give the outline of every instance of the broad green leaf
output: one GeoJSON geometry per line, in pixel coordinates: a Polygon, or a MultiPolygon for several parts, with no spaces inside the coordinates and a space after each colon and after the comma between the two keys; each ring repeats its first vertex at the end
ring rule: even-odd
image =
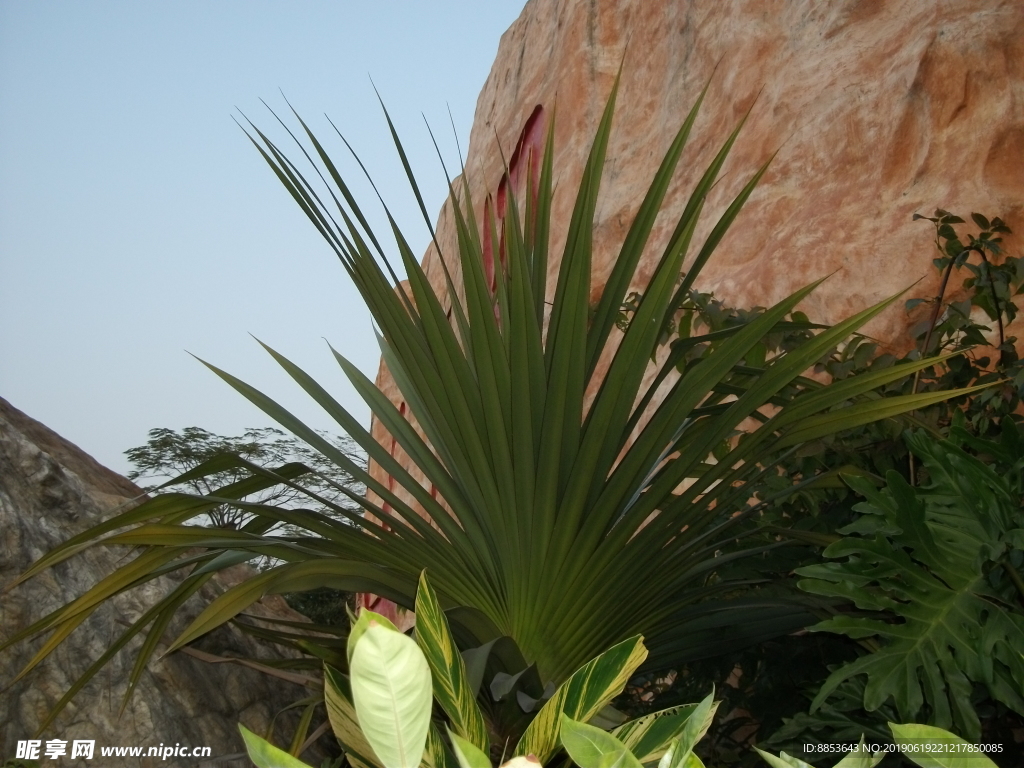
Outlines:
{"type": "Polygon", "coordinates": [[[386,768],[418,768],[424,753],[430,723],[431,695],[431,680],[429,668],[420,650],[413,640],[391,629],[371,623],[356,645],[350,663],[350,682],[359,725],[377,757],[386,768]]]}
{"type": "Polygon", "coordinates": [[[544,764],[558,748],[560,720],[563,714],[574,720],[586,722],[623,689],[627,681],[648,655],[641,636],[636,636],[620,643],[586,664],[557,689],[552,697],[542,708],[529,726],[515,749],[517,755],[534,755],[544,764]]]}
{"type": "Polygon", "coordinates": [[[642,768],[641,763],[625,745],[612,735],[597,727],[575,721],[562,714],[560,721],[560,739],[567,753],[580,768],[642,768]]]}
{"type": "Polygon", "coordinates": [[[449,730],[448,732],[456,758],[460,768],[492,768],[490,760],[487,754],[482,751],[471,742],[463,738],[453,731],[449,730]]]}
{"type": "Polygon", "coordinates": [[[489,748],[487,733],[482,714],[475,700],[475,695],[467,676],[466,667],[452,636],[446,617],[424,571],[420,577],[415,606],[416,616],[415,638],[423,652],[432,673],[434,697],[449,717],[456,733],[472,742],[477,748],[486,753],[489,748]]]}
{"type": "Polygon", "coordinates": [[[943,729],[928,725],[914,724],[897,724],[889,722],[889,727],[897,743],[901,745],[901,754],[907,759],[924,768],[997,768],[999,767],[976,746],[943,729]]]}
{"type": "Polygon", "coordinates": [[[886,755],[886,751],[880,751],[872,755],[866,746],[864,737],[862,734],[857,748],[846,755],[833,768],[874,768],[886,755]]]}
{"type": "Polygon", "coordinates": [[[305,763],[291,755],[287,752],[276,747],[239,724],[239,729],[244,740],[249,757],[258,768],[312,768],[305,763]]]}
{"type": "Polygon", "coordinates": [[[358,641],[369,627],[372,622],[397,632],[397,627],[386,617],[362,607],[356,620],[351,626],[346,645],[346,650],[347,660],[350,665],[354,650],[358,641]]]}

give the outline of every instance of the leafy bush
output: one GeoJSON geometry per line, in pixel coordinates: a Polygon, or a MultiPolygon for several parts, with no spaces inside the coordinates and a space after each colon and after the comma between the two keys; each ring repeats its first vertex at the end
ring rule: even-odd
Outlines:
{"type": "MultiPolygon", "coordinates": [[[[1009,232],[1000,219],[971,215],[980,232],[963,232],[965,221],[941,209],[934,218],[940,258],[934,262],[943,275],[943,286],[936,298],[907,300],[908,312],[925,303],[931,306],[930,316],[910,329],[917,347],[898,360],[893,354],[878,355],[878,343],[857,335],[816,362],[817,372],[835,380],[920,359],[922,350],[963,353],[921,371],[920,376],[897,380],[875,392],[884,397],[977,384],[991,385],[975,394],[940,402],[899,421],[878,422],[817,440],[782,458],[778,475],[766,475],[757,494],[765,502],[753,520],[763,532],[766,543],[779,538],[806,544],[773,551],[757,561],[743,561],[749,578],[773,578],[784,595],[786,573],[819,560],[819,549],[840,539],[835,533],[859,516],[853,509],[858,497],[836,473],[858,474],[881,486],[889,470],[909,479],[913,474],[902,430],[909,425],[929,430],[931,439],[939,439],[957,413],[963,417],[961,430],[992,435],[1000,418],[1015,419],[1022,378],[1013,338],[998,337],[970,307],[981,307],[1003,327],[1017,315],[1014,297],[1024,277],[1024,259],[1002,253],[999,235],[1009,232]],[[993,338],[1004,345],[995,359],[975,345],[993,338]],[[811,479],[796,492],[783,495],[795,478],[811,479]],[[969,275],[960,286],[950,282],[958,267],[969,275]],[[987,257],[978,265],[966,261],[980,252],[987,257]]],[[[719,682],[724,711],[732,714],[714,725],[704,746],[723,764],[750,763],[745,748],[759,734],[771,734],[771,744],[788,745],[824,738],[840,742],[855,741],[863,732],[882,742],[888,737],[884,722],[901,718],[890,702],[865,713],[863,676],[843,683],[811,714],[799,711],[828,674],[828,668],[844,665],[878,643],[862,638],[856,643],[821,634],[765,641],[743,651],[680,666],[669,691],[639,687],[657,706],[685,698],[711,682],[719,682]]],[[[762,313],[764,308],[738,309],[729,307],[712,295],[691,291],[688,301],[662,338],[683,364],[691,364],[707,350],[690,347],[687,334],[697,325],[712,335],[762,313]]],[[[985,739],[1011,743],[1024,720],[975,686],[968,706],[980,714],[985,739]]],[[[783,331],[765,340],[767,356],[775,355],[814,330],[806,317],[794,313],[783,331]]],[[[971,449],[1000,476],[1015,477],[1011,462],[998,460],[976,445],[971,449]]],[[[632,295],[622,308],[621,322],[628,325],[640,295],[632,295]]],[[[1006,586],[1013,575],[1004,568],[997,568],[993,576],[1006,586]]],[[[634,696],[620,706],[644,711],[634,696]]],[[[824,607],[832,614],[842,606],[824,607]]]]}
{"type": "Polygon", "coordinates": [[[925,708],[931,722],[946,728],[955,725],[958,731],[977,741],[981,724],[971,704],[971,684],[984,685],[993,698],[1024,715],[1024,661],[1019,650],[1024,647],[1024,584],[1018,572],[1024,562],[1024,514],[1021,510],[1024,443],[1011,419],[1005,419],[999,443],[974,437],[962,427],[954,427],[949,441],[936,441],[918,433],[907,438],[913,452],[921,459],[929,481],[916,489],[895,472],[888,473],[886,487],[880,490],[861,478],[849,478],[850,485],[868,500],[855,508],[865,515],[841,531],[848,537],[827,547],[824,556],[837,561],[800,568],[802,590],[847,598],[868,615],[840,615],[814,627],[859,638],[877,637],[878,649],[836,670],[826,681],[811,706],[812,713],[843,682],[857,675],[867,675],[863,704],[870,712],[891,698],[902,719],[917,718],[925,708]],[[997,460],[989,465],[963,450],[967,445],[997,460]]]}
{"type": "Polygon", "coordinates": [[[952,409],[963,409],[972,432],[986,436],[1003,417],[1019,418],[1017,411],[1024,393],[1024,365],[1016,349],[1016,338],[1005,336],[1005,326],[1016,318],[1018,309],[1013,299],[1024,287],[1024,258],[1003,252],[1001,234],[1012,233],[998,216],[990,220],[982,214],[971,213],[972,222],[981,229],[978,234],[966,233],[966,246],[954,226],[966,223],[962,218],[939,208],[933,217],[914,216],[932,222],[936,230],[936,246],[941,255],[932,262],[943,274],[939,293],[931,300],[916,299],[908,303],[908,310],[924,302],[933,305],[930,317],[910,330],[922,355],[932,354],[938,351],[965,351],[965,355],[954,358],[936,370],[925,369],[922,373],[929,389],[950,389],[971,384],[1001,384],[968,398],[955,398],[936,409],[939,419],[948,424],[952,409]],[[969,275],[962,283],[962,300],[943,303],[953,269],[966,269],[969,275]],[[996,323],[995,338],[990,341],[994,330],[973,318],[972,308],[982,309],[989,322],[996,323]],[[971,264],[970,257],[975,254],[981,257],[981,264],[971,264]],[[996,357],[994,362],[988,351],[990,346],[996,357]],[[1002,256],[998,263],[989,256],[1002,256]]]}

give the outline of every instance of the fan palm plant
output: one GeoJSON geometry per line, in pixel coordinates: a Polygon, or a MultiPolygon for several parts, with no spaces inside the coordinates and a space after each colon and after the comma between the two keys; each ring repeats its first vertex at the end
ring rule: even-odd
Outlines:
{"type": "MultiPolygon", "coordinates": [[[[225,455],[179,477],[178,482],[235,468],[246,476],[210,494],[165,493],[72,539],[32,566],[25,579],[95,544],[140,547],[137,556],[76,601],[36,622],[8,642],[47,631],[53,633],[32,664],[38,663],[102,602],[117,593],[174,570],[185,575],[177,587],[132,626],[91,671],[148,627],[130,688],[180,605],[217,570],[267,554],[278,563],[219,596],[171,645],[176,649],[238,615],[261,596],[326,586],[378,594],[412,609],[420,570],[428,570],[461,642],[469,645],[510,636],[543,685],[560,682],[606,648],[642,632],[650,651],[648,665],[662,666],[804,626],[815,618],[797,604],[724,600],[737,585],[715,576],[726,562],[764,550],[737,543],[737,527],[752,510],[750,482],[776,471],[773,457],[824,435],[919,408],[952,393],[878,398],[872,390],[935,362],[923,361],[863,374],[826,386],[801,376],[816,361],[890,304],[885,300],[767,360],[757,354],[766,335],[777,330],[818,282],[794,293],[743,325],[677,343],[713,343],[713,352],[680,372],[671,357],[652,380],[647,374],[664,329],[768,166],[758,168],[718,220],[694,257],[687,260],[699,216],[740,129],[729,136],[692,191],[625,331],[615,324],[707,88],[682,124],[651,183],[596,304],[591,305],[592,225],[618,87],[608,99],[577,193],[553,292],[547,292],[554,158],[552,130],[523,205],[509,194],[501,233],[492,213],[478,221],[467,182],[449,183],[459,247],[440,256],[445,281],[439,296],[390,215],[396,251],[409,281],[403,283],[330,156],[304,122],[303,155],[316,176],[303,171],[255,126],[249,137],[337,256],[376,320],[382,355],[419,429],[353,365],[335,352],[341,370],[434,490],[428,489],[318,383],[274,349],[270,354],[402,488],[401,496],[259,390],[210,365],[219,376],[285,427],[364,484],[383,503],[357,498],[367,517],[303,490],[335,516],[246,500],[278,483],[294,487],[309,468],[293,463],[271,470],[225,455]],[[212,530],[188,524],[222,503],[243,509],[252,516],[240,531],[212,530]],[[482,230],[503,243],[504,259],[491,282],[483,269],[482,230]]],[[[277,638],[327,658],[338,655],[324,639],[289,628],[277,638]]],[[[394,138],[413,189],[426,213],[398,136],[394,138]]]]}

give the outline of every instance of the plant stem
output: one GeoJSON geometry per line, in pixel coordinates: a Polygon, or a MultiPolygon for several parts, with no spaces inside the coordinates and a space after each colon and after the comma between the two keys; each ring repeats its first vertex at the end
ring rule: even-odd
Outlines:
{"type": "MultiPolygon", "coordinates": [[[[1004,328],[1001,308],[991,272],[991,265],[983,249],[976,246],[972,246],[961,251],[956,257],[952,259],[945,269],[938,293],[934,300],[935,304],[921,350],[922,357],[928,354],[932,335],[942,308],[942,303],[952,269],[956,266],[960,259],[972,251],[978,252],[987,268],[988,281],[996,317],[1000,349],[1005,342],[1004,328]]],[[[909,485],[916,486],[916,471],[913,454],[908,454],[909,485]]],[[[921,370],[915,372],[911,394],[917,394],[921,370]]]]}
{"type": "MultiPolygon", "coordinates": [[[[965,250],[955,258],[951,260],[944,273],[937,295],[934,300],[935,304],[921,350],[922,357],[928,354],[930,342],[942,305],[942,301],[952,269],[958,260],[968,250],[965,250]]],[[[911,486],[916,486],[916,475],[913,452],[908,452],[909,482],[911,486]]],[[[917,394],[920,375],[920,369],[914,375],[911,395],[917,394]]]]}

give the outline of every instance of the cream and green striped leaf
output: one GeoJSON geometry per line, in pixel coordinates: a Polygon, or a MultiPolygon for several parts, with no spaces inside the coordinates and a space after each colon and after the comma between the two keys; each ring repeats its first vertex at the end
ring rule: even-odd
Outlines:
{"type": "Polygon", "coordinates": [[[335,736],[345,753],[347,761],[355,768],[384,768],[377,758],[359,725],[351,694],[350,684],[347,677],[330,666],[324,665],[325,685],[325,703],[330,723],[335,736]]]}
{"type": "Polygon", "coordinates": [[[446,745],[436,724],[431,722],[427,738],[426,746],[422,757],[421,768],[459,768],[459,763],[452,751],[446,745]]]}
{"type": "Polygon", "coordinates": [[[684,723],[678,735],[672,741],[667,750],[659,761],[658,768],[691,768],[696,757],[693,753],[694,748],[709,726],[716,707],[714,700],[714,690],[699,703],[684,723]]]}
{"type": "MultiPolygon", "coordinates": [[[[679,736],[700,704],[694,703],[669,708],[633,720],[614,729],[610,732],[624,743],[638,758],[642,763],[648,763],[660,759],[665,753],[673,740],[679,736]]],[[[711,708],[707,710],[699,732],[701,737],[705,734],[718,707],[718,702],[714,702],[711,708]]]]}
{"type": "Polygon", "coordinates": [[[433,677],[433,691],[435,699],[448,716],[454,731],[485,753],[490,749],[485,723],[468,678],[465,663],[454,641],[448,623],[436,594],[430,585],[425,570],[420,577],[415,606],[416,618],[415,637],[427,660],[433,677]]]}
{"type": "Polygon", "coordinates": [[[617,644],[583,666],[559,687],[529,725],[515,749],[515,755],[534,755],[544,764],[558,748],[561,717],[563,714],[576,721],[586,722],[622,691],[629,678],[648,655],[641,636],[635,636],[617,644]]]}

